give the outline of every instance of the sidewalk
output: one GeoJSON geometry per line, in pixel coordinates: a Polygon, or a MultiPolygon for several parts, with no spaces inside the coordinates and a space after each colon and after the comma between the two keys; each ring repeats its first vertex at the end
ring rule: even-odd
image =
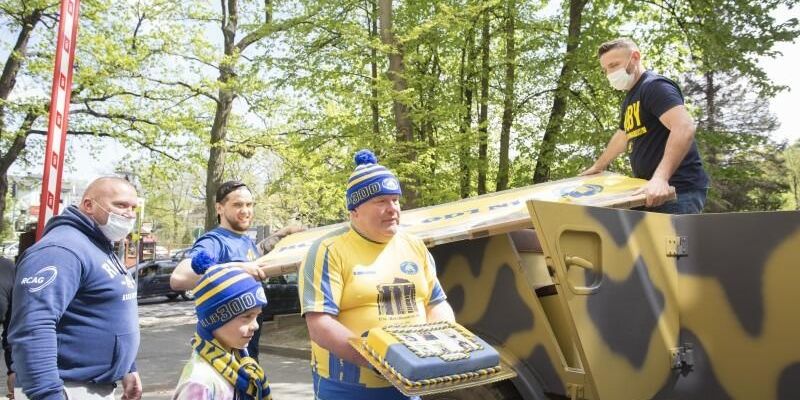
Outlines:
{"type": "MultiPolygon", "coordinates": [[[[297,314],[284,316],[278,316],[272,321],[263,323],[260,344],[261,353],[260,360],[270,378],[275,398],[303,400],[313,397],[309,362],[310,354],[310,346],[305,321],[297,314]]],[[[141,343],[137,360],[137,366],[145,388],[144,400],[169,400],[183,366],[188,359],[191,351],[189,344],[195,330],[195,322],[169,319],[163,311],[159,311],[162,317],[153,319],[161,323],[144,323],[141,332],[141,343]]],[[[0,361],[0,394],[6,394],[5,365],[0,361]]],[[[118,398],[122,395],[118,389],[118,398]]]]}
{"type": "Polygon", "coordinates": [[[310,343],[305,321],[299,314],[277,315],[273,321],[268,321],[262,324],[262,330],[259,345],[260,350],[264,354],[271,354],[288,357],[310,360],[310,343]]]}

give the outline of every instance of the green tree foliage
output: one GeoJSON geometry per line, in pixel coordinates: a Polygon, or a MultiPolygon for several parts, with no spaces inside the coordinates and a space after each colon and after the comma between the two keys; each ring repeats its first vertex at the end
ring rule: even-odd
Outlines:
{"type": "Polygon", "coordinates": [[[769,134],[778,128],[778,122],[751,84],[744,78],[716,74],[712,82],[707,74],[698,79],[687,78],[685,94],[692,99],[699,112],[697,136],[700,149],[704,157],[706,169],[711,177],[711,186],[707,206],[709,212],[719,212],[743,210],[775,210],[783,207],[783,194],[789,189],[786,180],[787,171],[782,158],[783,146],[770,139],[769,134]],[[713,85],[715,101],[711,110],[707,101],[708,85],[713,85]]]}
{"type": "MultiPolygon", "coordinates": [[[[220,181],[239,177],[256,188],[259,222],[276,226],[297,219],[312,225],[344,219],[344,186],[353,167],[352,154],[360,148],[373,148],[382,163],[397,172],[408,195],[405,206],[424,206],[490,191],[576,175],[598,155],[616,128],[622,93],[610,88],[598,65],[596,46],[616,36],[630,36],[639,43],[647,66],[670,77],[693,76],[686,83],[691,105],[702,123],[697,136],[716,183],[711,197],[713,210],[772,209],[781,206],[773,193],[789,190],[779,178],[785,162],[778,146],[767,138],[775,123],[742,92],[730,93],[744,81],[765,102],[779,90],[758,67],[757,58],[775,56],[774,44],[794,40],[798,34],[797,20],[777,20],[779,8],[793,5],[787,0],[752,2],[737,0],[659,1],[385,0],[242,0],[179,2],[147,0],[109,4],[85,0],[79,40],[71,128],[76,133],[112,136],[135,149],[147,149],[142,164],[132,159],[128,169],[135,169],[171,241],[184,235],[175,216],[205,201],[206,227],[214,224],[213,193],[220,181]],[[176,182],[190,182],[192,204],[170,204],[169,197],[184,193],[176,182]],[[728,116],[757,111],[762,119],[731,121],[728,116]]],[[[26,152],[12,148],[14,138],[43,130],[55,25],[54,6],[48,2],[0,0],[0,16],[8,31],[20,36],[25,30],[25,18],[36,18],[27,51],[12,52],[4,65],[17,68],[20,81],[37,83],[36,95],[7,95],[20,88],[12,86],[0,103],[0,171],[26,152]]],[[[622,156],[611,169],[627,173],[627,162],[622,156]]],[[[0,200],[5,197],[0,179],[0,200]]]]}
{"type": "MultiPolygon", "coordinates": [[[[155,31],[144,26],[147,15],[160,14],[162,5],[147,7],[140,4],[109,5],[105,2],[88,0],[82,3],[80,25],[71,97],[69,135],[111,137],[137,148],[145,148],[171,159],[170,149],[191,143],[178,138],[182,132],[198,123],[193,108],[181,106],[188,98],[157,86],[151,76],[162,76],[165,67],[153,59],[164,50],[152,43],[164,43],[163,38],[175,33],[167,27],[155,31]],[[165,129],[173,134],[164,135],[165,129]]],[[[2,43],[3,53],[7,54],[0,79],[0,199],[4,199],[8,188],[7,175],[11,165],[19,161],[41,168],[43,140],[29,141],[30,136],[40,136],[46,133],[56,33],[58,22],[58,1],[6,1],[0,2],[0,22],[13,40],[2,43]]],[[[0,213],[5,212],[5,203],[0,200],[0,213]]],[[[109,155],[98,153],[98,157],[109,155]]]]}
{"type": "Polygon", "coordinates": [[[790,190],[788,197],[789,197],[789,208],[791,209],[800,210],[800,139],[785,150],[784,157],[788,173],[788,178],[790,190]]]}

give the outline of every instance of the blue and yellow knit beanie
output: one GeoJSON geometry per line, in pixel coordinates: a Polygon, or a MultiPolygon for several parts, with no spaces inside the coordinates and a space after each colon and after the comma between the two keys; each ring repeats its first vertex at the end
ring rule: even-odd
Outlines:
{"type": "MultiPolygon", "coordinates": [[[[262,307],[267,304],[267,300],[262,285],[240,268],[220,266],[205,267],[204,273],[194,290],[196,312],[198,317],[197,332],[204,340],[213,340],[212,332],[237,316],[253,308],[262,307]]],[[[202,265],[204,260],[199,260],[196,264],[193,257],[193,264],[202,265]]],[[[207,257],[211,260],[208,256],[196,255],[197,258],[207,257]]],[[[202,268],[193,268],[197,271],[202,268]]]]}
{"type": "Polygon", "coordinates": [[[348,183],[346,198],[347,209],[351,211],[363,203],[375,197],[383,195],[402,195],[399,182],[396,176],[388,169],[378,164],[376,156],[369,150],[359,150],[355,155],[356,168],[350,176],[348,183]]]}

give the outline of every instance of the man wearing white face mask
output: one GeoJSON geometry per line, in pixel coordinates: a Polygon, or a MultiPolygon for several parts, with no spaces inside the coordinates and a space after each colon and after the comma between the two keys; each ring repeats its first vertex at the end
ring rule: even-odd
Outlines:
{"type": "Polygon", "coordinates": [[[135,363],[139,345],[139,335],[136,284],[114,252],[111,244],[126,237],[134,226],[137,195],[135,188],[126,180],[113,177],[98,178],[88,186],[79,206],[69,206],[61,215],[53,217],[46,226],[41,240],[25,251],[18,264],[13,301],[9,338],[16,375],[16,399],[114,399],[115,384],[121,380],[123,389],[122,399],[140,399],[141,383],[135,363]]]}
{"type": "Polygon", "coordinates": [[[613,88],[628,92],[622,105],[618,129],[597,161],[580,175],[589,175],[602,172],[620,154],[629,149],[631,166],[635,177],[649,180],[639,192],[646,195],[646,210],[665,213],[682,214],[701,213],[705,203],[709,180],[704,170],[694,138],[695,124],[685,107],[681,90],[675,82],[642,67],[640,50],[631,39],[619,38],[602,44],[597,51],[601,66],[613,88]],[[666,202],[671,195],[670,186],[676,187],[677,201],[666,202]]]}

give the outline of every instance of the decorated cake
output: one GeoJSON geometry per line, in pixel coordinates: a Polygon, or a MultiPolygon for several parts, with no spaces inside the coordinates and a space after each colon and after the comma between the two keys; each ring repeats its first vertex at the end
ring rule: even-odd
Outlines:
{"type": "Polygon", "coordinates": [[[410,386],[422,386],[443,383],[484,378],[500,371],[500,357],[495,349],[460,325],[451,321],[408,325],[394,325],[371,329],[363,343],[367,352],[385,367],[387,371],[404,384],[410,386]]]}

